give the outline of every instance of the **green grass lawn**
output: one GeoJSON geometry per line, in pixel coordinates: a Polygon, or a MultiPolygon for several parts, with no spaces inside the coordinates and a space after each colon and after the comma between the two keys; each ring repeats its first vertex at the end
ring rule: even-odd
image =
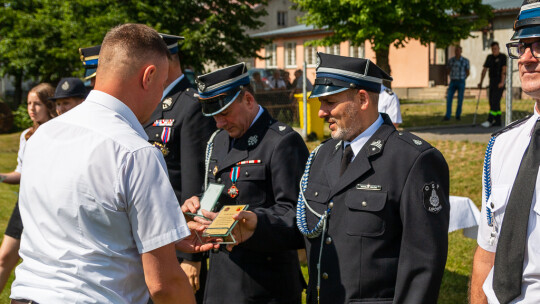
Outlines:
{"type": "MultiPolygon", "coordinates": [[[[451,187],[450,191],[451,195],[465,196],[470,198],[479,206],[481,202],[481,173],[485,144],[475,143],[464,141],[434,141],[430,143],[438,148],[444,155],[450,168],[451,187]]],[[[465,238],[460,231],[449,234],[449,248],[448,259],[441,289],[439,303],[448,304],[467,303],[467,294],[473,254],[476,244],[474,240],[465,238]]],[[[19,133],[0,135],[0,172],[12,171],[16,165],[16,155],[18,147],[19,133]]],[[[19,187],[4,184],[0,184],[0,235],[2,235],[16,200],[16,193],[19,187]]],[[[425,122],[426,116],[437,116],[431,113],[430,108],[435,113],[440,106],[436,101],[422,105],[403,104],[402,111],[406,110],[404,117],[404,124],[408,122],[411,126],[425,122]],[[413,124],[412,120],[422,120],[413,124]]],[[[9,284],[0,295],[0,304],[9,303],[9,284]]],[[[308,148],[312,149],[319,143],[310,141],[308,148]]],[[[465,103],[464,108],[470,110],[471,104],[465,103]]],[[[487,114],[487,105],[483,111],[487,114]]],[[[467,115],[464,110],[464,121],[467,115]]],[[[439,125],[440,119],[435,122],[439,125]]],[[[306,269],[303,270],[306,275],[306,269]]]]}

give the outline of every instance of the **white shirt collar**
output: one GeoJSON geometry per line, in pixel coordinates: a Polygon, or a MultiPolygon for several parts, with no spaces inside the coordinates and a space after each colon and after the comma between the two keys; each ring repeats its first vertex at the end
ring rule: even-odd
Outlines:
{"type": "Polygon", "coordinates": [[[183,74],[174,81],[170,84],[169,85],[163,92],[162,99],[162,101],[172,89],[177,84],[184,78],[184,74],[183,74]]]}
{"type": "Polygon", "coordinates": [[[259,109],[258,113],[252,122],[250,126],[250,129],[252,125],[253,127],[253,125],[262,114],[264,112],[263,108],[259,105],[259,109]]]}
{"type": "Polygon", "coordinates": [[[344,141],[344,148],[351,144],[354,155],[353,159],[359,152],[365,144],[370,138],[379,128],[383,123],[384,122],[380,113],[376,121],[367,129],[355,138],[352,142],[346,141],[344,141]]]}
{"type": "Polygon", "coordinates": [[[98,104],[103,106],[115,112],[124,118],[137,133],[146,140],[148,140],[148,137],[142,126],[131,109],[120,100],[104,92],[96,90],[92,90],[86,98],[85,102],[90,102],[98,104]]]}

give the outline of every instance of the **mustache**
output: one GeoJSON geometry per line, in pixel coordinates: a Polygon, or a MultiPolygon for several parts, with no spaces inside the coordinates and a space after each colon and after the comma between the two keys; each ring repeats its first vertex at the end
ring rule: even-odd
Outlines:
{"type": "Polygon", "coordinates": [[[338,121],[333,118],[326,117],[325,120],[327,123],[335,123],[338,121]]]}

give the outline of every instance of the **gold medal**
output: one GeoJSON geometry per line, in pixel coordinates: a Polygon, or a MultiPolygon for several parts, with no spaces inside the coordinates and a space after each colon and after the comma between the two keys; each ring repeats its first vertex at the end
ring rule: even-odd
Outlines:
{"type": "Polygon", "coordinates": [[[169,150],[164,144],[163,147],[162,146],[161,151],[164,157],[165,157],[169,154],[169,150]]]}
{"type": "Polygon", "coordinates": [[[213,169],[212,174],[213,172],[214,177],[217,173],[218,171],[218,166],[216,165],[213,169]]]}

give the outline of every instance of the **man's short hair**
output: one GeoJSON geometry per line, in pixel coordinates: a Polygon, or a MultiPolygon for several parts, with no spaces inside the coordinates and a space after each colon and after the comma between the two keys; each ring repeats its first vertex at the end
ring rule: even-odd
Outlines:
{"type": "Polygon", "coordinates": [[[499,43],[495,41],[493,41],[490,46],[493,47],[494,46],[498,46],[499,48],[499,43]]]}
{"type": "Polygon", "coordinates": [[[163,40],[155,30],[143,24],[137,24],[129,23],[114,27],[106,34],[101,47],[98,69],[107,69],[119,66],[139,68],[140,63],[148,62],[155,58],[165,57],[170,59],[170,55],[167,46],[163,40]]]}

